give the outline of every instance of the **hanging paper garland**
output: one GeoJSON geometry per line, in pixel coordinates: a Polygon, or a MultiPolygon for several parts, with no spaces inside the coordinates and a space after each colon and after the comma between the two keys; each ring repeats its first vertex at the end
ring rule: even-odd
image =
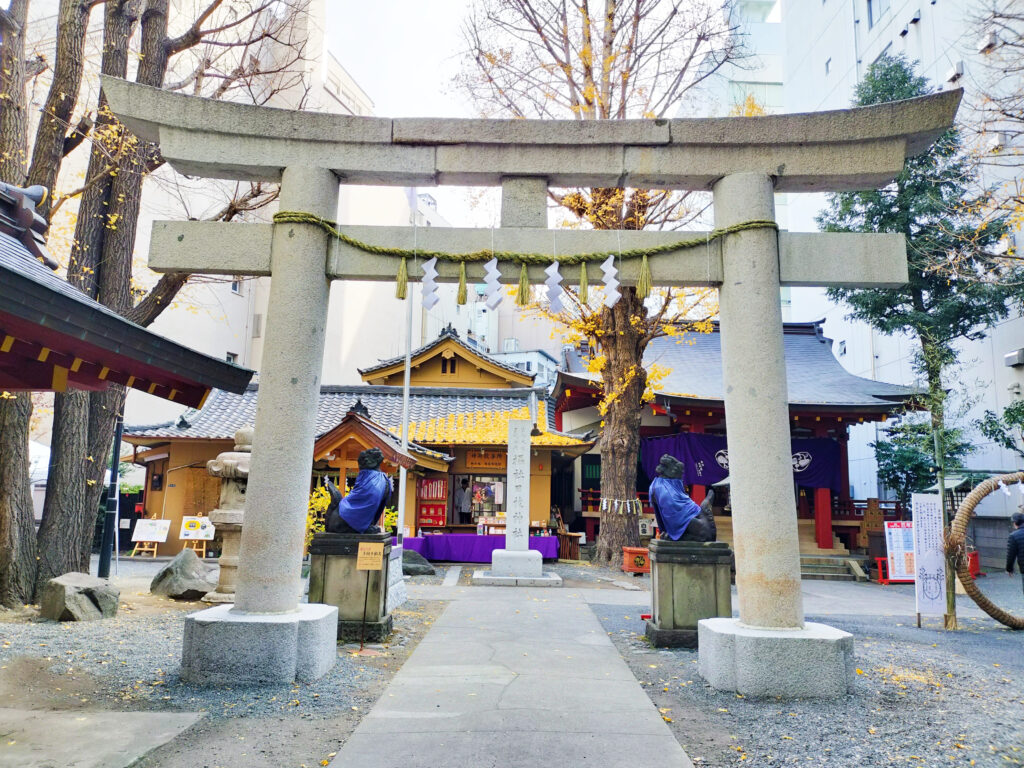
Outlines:
{"type": "Polygon", "coordinates": [[[428,310],[434,307],[439,302],[436,280],[438,273],[436,269],[437,258],[435,257],[423,263],[423,277],[421,282],[422,288],[422,303],[424,308],[428,310]]]}
{"type": "Polygon", "coordinates": [[[498,262],[497,258],[493,258],[485,264],[485,277],[484,281],[485,287],[486,305],[489,310],[495,310],[501,303],[503,299],[503,295],[500,283],[500,272],[498,268],[498,262]]]}
{"type": "Polygon", "coordinates": [[[610,256],[602,263],[601,268],[604,274],[603,281],[605,288],[605,306],[611,308],[620,300],[621,294],[618,290],[620,283],[616,278],[617,274],[617,270],[614,265],[614,255],[610,256]]]}
{"type": "Polygon", "coordinates": [[[545,283],[547,287],[547,296],[549,304],[549,311],[556,314],[562,311],[563,305],[561,297],[562,293],[562,288],[561,286],[562,278],[559,272],[559,265],[557,261],[554,261],[544,270],[548,277],[545,283]]]}

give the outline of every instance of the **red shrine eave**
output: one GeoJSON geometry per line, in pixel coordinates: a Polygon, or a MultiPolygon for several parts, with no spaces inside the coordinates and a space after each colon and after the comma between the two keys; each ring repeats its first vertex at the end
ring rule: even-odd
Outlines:
{"type": "Polygon", "coordinates": [[[200,407],[212,387],[238,393],[244,391],[254,372],[196,352],[134,324],[90,298],[54,274],[26,247],[25,240],[32,235],[13,215],[19,206],[24,207],[23,190],[0,184],[0,386],[0,390],[63,391],[68,388],[99,390],[114,382],[192,407],[200,407]]]}

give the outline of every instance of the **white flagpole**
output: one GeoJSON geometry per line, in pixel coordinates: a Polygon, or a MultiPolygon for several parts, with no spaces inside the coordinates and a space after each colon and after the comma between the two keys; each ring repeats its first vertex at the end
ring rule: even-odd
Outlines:
{"type": "MultiPolygon", "coordinates": [[[[407,291],[406,302],[406,344],[403,385],[402,408],[401,443],[402,453],[408,453],[409,413],[412,336],[413,320],[413,291],[407,291]]],[[[402,465],[399,470],[399,491],[396,538],[398,547],[402,547],[406,517],[407,469],[402,465]]],[[[418,199],[415,186],[408,191],[414,234],[414,252],[417,234],[418,199]]]]}

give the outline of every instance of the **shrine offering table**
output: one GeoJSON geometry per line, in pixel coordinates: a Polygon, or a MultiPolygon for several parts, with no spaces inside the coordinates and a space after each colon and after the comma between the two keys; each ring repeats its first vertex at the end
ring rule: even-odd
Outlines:
{"type": "MultiPolygon", "coordinates": [[[[494,549],[505,549],[505,535],[453,534],[438,534],[419,537],[404,537],[403,547],[417,552],[430,561],[439,561],[490,563],[494,549]]],[[[557,536],[531,536],[529,540],[529,548],[540,552],[543,559],[558,559],[559,540],[557,536]]]]}

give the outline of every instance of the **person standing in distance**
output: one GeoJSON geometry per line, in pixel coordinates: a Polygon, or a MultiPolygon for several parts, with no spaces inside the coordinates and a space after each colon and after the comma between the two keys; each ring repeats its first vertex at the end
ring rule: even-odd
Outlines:
{"type": "Polygon", "coordinates": [[[459,524],[464,524],[472,523],[471,507],[472,495],[469,489],[469,481],[466,477],[461,480],[461,487],[457,488],[454,493],[454,511],[459,524]]]}
{"type": "Polygon", "coordinates": [[[1012,576],[1015,561],[1022,575],[1022,586],[1024,586],[1024,513],[1018,512],[1011,515],[1011,520],[1015,528],[1008,537],[1006,567],[1007,575],[1012,576]]]}

